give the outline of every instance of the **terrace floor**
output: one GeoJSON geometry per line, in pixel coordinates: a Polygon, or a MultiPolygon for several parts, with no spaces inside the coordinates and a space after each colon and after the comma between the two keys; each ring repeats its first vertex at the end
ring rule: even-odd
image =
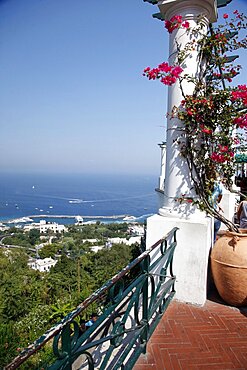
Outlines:
{"type": "Polygon", "coordinates": [[[148,343],[146,354],[140,356],[133,370],[205,370],[212,369],[229,370],[234,369],[243,370],[247,370],[247,307],[241,308],[237,308],[231,307],[221,300],[217,293],[214,290],[203,307],[196,306],[189,304],[179,302],[174,300],[169,306],[167,310],[148,343]]]}

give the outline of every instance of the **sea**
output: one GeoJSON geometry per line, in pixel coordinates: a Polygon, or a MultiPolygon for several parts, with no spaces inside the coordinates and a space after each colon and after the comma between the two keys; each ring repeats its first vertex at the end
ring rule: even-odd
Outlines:
{"type": "Polygon", "coordinates": [[[157,212],[157,196],[155,192],[157,177],[153,175],[122,175],[84,174],[47,174],[0,173],[0,222],[4,224],[17,225],[44,220],[61,224],[72,224],[76,222],[76,216],[82,217],[84,222],[123,222],[126,217],[139,222],[144,222],[146,218],[157,212]]]}

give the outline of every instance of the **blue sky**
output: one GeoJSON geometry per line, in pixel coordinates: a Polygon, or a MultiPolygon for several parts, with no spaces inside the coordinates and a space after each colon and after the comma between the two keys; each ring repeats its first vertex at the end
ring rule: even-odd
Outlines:
{"type": "MultiPolygon", "coordinates": [[[[157,144],[165,140],[166,107],[167,91],[165,87],[158,83],[148,81],[142,75],[142,69],[149,65],[154,66],[167,59],[168,35],[162,22],[152,18],[152,14],[158,11],[157,7],[139,0],[94,0],[0,0],[0,131],[1,135],[0,148],[0,171],[17,171],[113,173],[111,172],[159,174],[160,160],[160,151],[157,144]]],[[[247,0],[234,0],[227,7],[220,10],[220,14],[237,9],[241,12],[247,13],[247,0]]],[[[242,53],[240,61],[244,67],[241,77],[241,83],[246,83],[246,58],[242,53]]]]}

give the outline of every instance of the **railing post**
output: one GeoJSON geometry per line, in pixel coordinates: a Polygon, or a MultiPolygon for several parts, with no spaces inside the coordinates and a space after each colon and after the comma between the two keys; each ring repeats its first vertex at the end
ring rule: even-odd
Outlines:
{"type": "Polygon", "coordinates": [[[150,262],[150,256],[147,256],[142,262],[142,271],[144,275],[145,273],[145,281],[142,290],[142,302],[143,306],[142,311],[142,322],[145,326],[145,327],[141,334],[141,341],[143,348],[143,353],[147,352],[146,351],[146,346],[148,339],[148,307],[149,303],[148,290],[148,278],[150,262]]]}

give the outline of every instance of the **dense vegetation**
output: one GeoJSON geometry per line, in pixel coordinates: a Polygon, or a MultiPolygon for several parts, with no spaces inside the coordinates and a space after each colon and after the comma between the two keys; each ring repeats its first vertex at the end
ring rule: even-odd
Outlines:
{"type": "MultiPolygon", "coordinates": [[[[85,238],[100,238],[103,245],[105,237],[112,236],[126,236],[127,224],[114,224],[106,225],[98,223],[94,225],[88,225],[77,227],[71,227],[67,233],[55,237],[51,244],[46,244],[38,252],[41,257],[56,256],[59,262],[47,273],[43,273],[30,269],[27,264],[29,256],[34,256],[35,252],[29,251],[37,245],[44,242],[37,231],[33,230],[28,233],[24,233],[20,230],[14,229],[3,240],[4,244],[18,245],[22,247],[14,249],[0,248],[0,278],[1,282],[0,291],[0,368],[11,361],[17,355],[20,350],[38,337],[81,302],[133,259],[139,252],[139,247],[135,245],[129,246],[125,244],[114,245],[110,248],[104,248],[96,253],[90,251],[90,242],[85,242],[85,238]]],[[[48,234],[47,239],[52,238],[48,234]]]]}

